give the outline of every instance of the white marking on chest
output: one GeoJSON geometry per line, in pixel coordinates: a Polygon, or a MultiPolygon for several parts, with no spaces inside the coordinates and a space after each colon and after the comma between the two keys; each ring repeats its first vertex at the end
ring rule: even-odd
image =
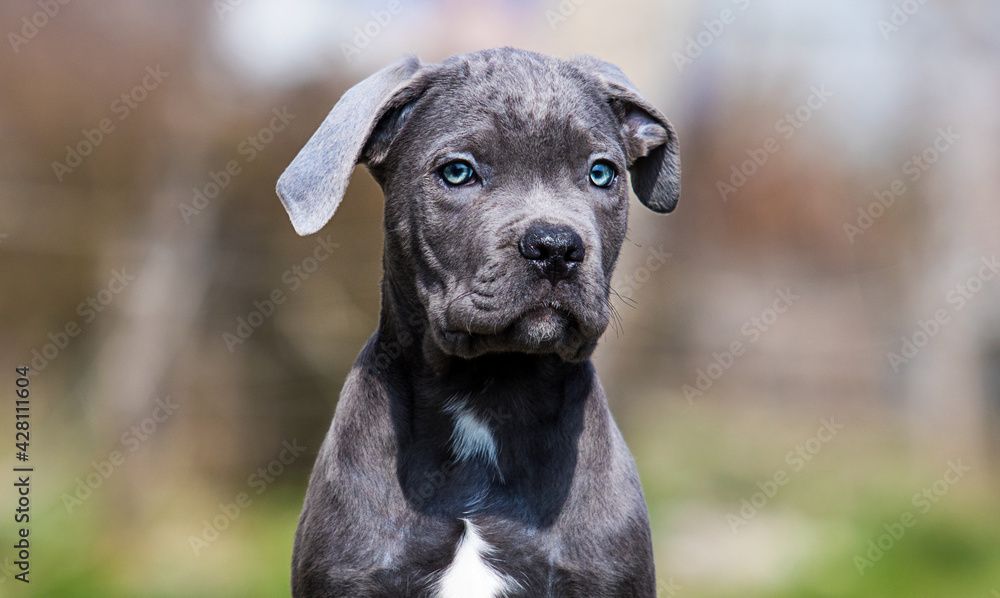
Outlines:
{"type": "Polygon", "coordinates": [[[451,447],[460,462],[478,456],[482,457],[499,470],[497,455],[497,445],[490,428],[465,406],[462,401],[454,401],[445,407],[445,411],[452,415],[453,423],[453,431],[451,437],[451,447]]]}
{"type": "Polygon", "coordinates": [[[519,587],[518,583],[509,577],[494,570],[484,558],[495,550],[480,536],[476,527],[471,521],[464,518],[465,532],[459,541],[454,559],[439,581],[437,588],[437,598],[498,598],[519,587]]]}

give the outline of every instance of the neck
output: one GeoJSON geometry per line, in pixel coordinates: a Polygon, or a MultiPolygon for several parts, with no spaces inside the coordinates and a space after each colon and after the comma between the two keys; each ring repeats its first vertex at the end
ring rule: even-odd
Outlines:
{"type": "MultiPolygon", "coordinates": [[[[421,307],[398,296],[399,289],[384,281],[381,319],[378,334],[378,350],[389,359],[379,359],[381,368],[398,389],[401,400],[392,404],[398,454],[398,473],[404,488],[418,509],[467,511],[471,500],[489,488],[528,484],[532,493],[545,478],[565,470],[571,455],[547,448],[561,443],[554,439],[576,438],[582,429],[584,403],[591,394],[594,373],[589,362],[569,363],[554,354],[495,353],[468,360],[443,354],[427,331],[427,319],[421,307]],[[432,501],[423,494],[429,480],[435,481],[432,501]]],[[[537,518],[545,519],[549,499],[539,498],[537,518]]]]}

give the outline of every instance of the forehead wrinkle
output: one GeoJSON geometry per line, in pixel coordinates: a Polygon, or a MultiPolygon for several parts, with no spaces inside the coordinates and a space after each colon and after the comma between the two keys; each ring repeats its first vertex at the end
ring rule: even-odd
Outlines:
{"type": "Polygon", "coordinates": [[[432,160],[454,152],[468,152],[478,159],[487,159],[490,152],[514,160],[519,156],[548,156],[554,151],[567,150],[584,157],[596,152],[604,152],[614,157],[621,153],[617,141],[601,130],[585,127],[571,117],[565,120],[561,128],[545,121],[529,124],[515,124],[503,115],[493,114],[489,120],[491,124],[484,123],[471,129],[447,133],[440,137],[428,139],[428,158],[432,160]]]}
{"type": "Polygon", "coordinates": [[[469,152],[478,158],[476,149],[488,146],[490,140],[497,134],[493,128],[477,127],[470,130],[447,134],[438,138],[431,139],[429,149],[432,158],[455,152],[469,152]]]}
{"type": "MultiPolygon", "coordinates": [[[[429,89],[419,103],[411,120],[420,122],[418,129],[424,131],[440,131],[438,135],[413,134],[412,139],[423,146],[427,160],[435,160],[450,152],[468,151],[478,159],[485,159],[490,155],[499,160],[526,158],[547,159],[555,152],[580,158],[603,151],[613,158],[623,161],[621,132],[615,116],[603,98],[578,79],[577,73],[532,60],[525,64],[520,59],[512,63],[488,59],[451,65],[429,89]]],[[[412,134],[414,127],[406,127],[412,134]]]]}
{"type": "MultiPolygon", "coordinates": [[[[560,155],[576,159],[584,159],[595,153],[605,153],[614,158],[623,158],[620,142],[606,132],[588,124],[573,113],[566,115],[552,115],[540,120],[530,117],[528,123],[521,126],[512,126],[502,139],[504,148],[508,154],[548,158],[560,155]]],[[[498,130],[506,130],[502,127],[497,126],[498,130]]],[[[568,162],[565,167],[573,167],[568,162]]]]}

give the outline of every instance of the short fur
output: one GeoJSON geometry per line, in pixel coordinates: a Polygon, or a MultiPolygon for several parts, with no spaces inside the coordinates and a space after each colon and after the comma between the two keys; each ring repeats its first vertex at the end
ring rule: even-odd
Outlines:
{"type": "Polygon", "coordinates": [[[436,65],[409,58],[389,66],[347,91],[278,182],[278,192],[300,234],[315,232],[333,216],[356,162],[365,164],[386,193],[381,322],[349,373],[329,432],[316,461],[296,536],[292,580],[294,597],[433,597],[470,528],[489,568],[510,583],[504,597],[655,597],[655,581],[648,516],[634,462],[615,424],[589,358],[610,317],[610,279],[626,231],[628,204],[627,169],[638,198],[653,211],[670,212],[678,200],[680,168],[677,138],[669,122],[643,98],[616,67],[584,55],[566,61],[508,47],[458,56],[436,65]],[[585,257],[565,279],[549,280],[518,248],[527,228],[540,222],[571,228],[584,241],[585,257]],[[472,164],[478,176],[476,183],[453,188],[442,181],[440,167],[457,158],[472,164]],[[596,187],[587,179],[594,160],[610,161],[620,174],[609,188],[596,187]],[[466,438],[456,441],[456,413],[466,417],[466,438]]]}

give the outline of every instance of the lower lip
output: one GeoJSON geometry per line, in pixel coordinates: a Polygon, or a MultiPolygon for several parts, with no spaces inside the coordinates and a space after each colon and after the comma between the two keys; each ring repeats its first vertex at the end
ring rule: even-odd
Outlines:
{"type": "Polygon", "coordinates": [[[555,329],[561,327],[565,317],[557,309],[546,306],[531,309],[523,315],[520,319],[523,324],[530,326],[538,326],[555,329]]]}

